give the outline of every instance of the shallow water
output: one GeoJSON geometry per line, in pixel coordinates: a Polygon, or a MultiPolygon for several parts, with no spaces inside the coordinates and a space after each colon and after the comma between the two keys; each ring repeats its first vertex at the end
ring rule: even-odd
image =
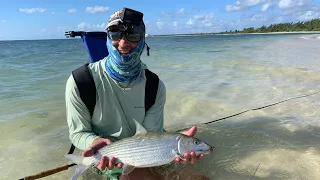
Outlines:
{"type": "MultiPolygon", "coordinates": [[[[313,95],[292,99],[276,105],[261,109],[248,111],[242,114],[208,125],[199,125],[199,131],[196,136],[215,146],[215,152],[191,168],[214,179],[302,179],[313,180],[320,176],[320,122],[319,118],[320,98],[319,88],[320,74],[320,34],[291,34],[289,35],[242,35],[175,37],[151,37],[146,40],[151,49],[151,56],[143,55],[142,59],[150,69],[158,74],[167,86],[167,100],[165,108],[165,125],[167,129],[179,129],[232,115],[250,109],[264,106],[287,99],[314,93],[313,95]]],[[[16,179],[48,169],[68,163],[63,156],[69,149],[68,131],[65,115],[64,93],[65,83],[72,70],[89,60],[80,39],[63,40],[15,41],[0,41],[0,63],[0,107],[0,179],[16,179]]],[[[50,176],[45,179],[67,179],[73,173],[73,169],[50,176]]]]}

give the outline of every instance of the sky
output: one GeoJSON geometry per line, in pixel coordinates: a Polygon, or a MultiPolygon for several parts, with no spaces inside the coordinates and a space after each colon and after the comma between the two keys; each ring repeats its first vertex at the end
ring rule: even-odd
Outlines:
{"type": "Polygon", "coordinates": [[[320,0],[223,0],[219,1],[215,0],[152,0],[117,0],[113,1],[109,0],[67,0],[1,0],[0,19],[0,40],[52,39],[63,39],[65,31],[103,31],[112,13],[125,7],[137,10],[143,13],[147,33],[152,35],[167,34],[206,33],[234,30],[241,30],[248,27],[259,27],[276,23],[305,21],[320,17],[320,0]]]}

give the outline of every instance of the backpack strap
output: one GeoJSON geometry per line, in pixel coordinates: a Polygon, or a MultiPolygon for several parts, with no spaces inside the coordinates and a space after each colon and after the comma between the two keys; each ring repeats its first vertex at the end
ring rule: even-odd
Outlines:
{"type": "Polygon", "coordinates": [[[96,102],[96,89],[94,81],[88,69],[88,63],[80,67],[73,71],[72,70],[72,74],[79,90],[80,96],[82,100],[87,107],[90,113],[90,116],[92,116],[96,102]]]}
{"type": "MultiPolygon", "coordinates": [[[[82,100],[88,109],[91,117],[92,117],[94,109],[96,102],[96,89],[94,81],[88,69],[88,63],[72,71],[72,74],[79,91],[81,100],[82,100]]],[[[75,147],[72,143],[69,151],[68,154],[72,154],[74,152],[75,148],[75,147]]]]}
{"type": "Polygon", "coordinates": [[[154,73],[147,69],[145,69],[145,73],[147,81],[146,80],[145,93],[145,112],[149,110],[151,106],[153,106],[155,104],[157,92],[158,91],[159,77],[154,73]]]}

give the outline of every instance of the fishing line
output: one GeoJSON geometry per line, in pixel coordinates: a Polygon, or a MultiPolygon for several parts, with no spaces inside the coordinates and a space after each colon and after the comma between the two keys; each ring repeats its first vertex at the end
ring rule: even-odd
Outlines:
{"type": "Polygon", "coordinates": [[[263,109],[269,107],[289,101],[295,99],[311,96],[316,94],[320,93],[320,91],[319,91],[312,93],[308,94],[295,97],[280,101],[275,103],[260,107],[256,108],[249,109],[236,114],[234,114],[229,116],[214,120],[209,122],[203,123],[204,124],[208,124],[220,121],[226,119],[240,115],[249,111],[251,111],[263,109]]]}

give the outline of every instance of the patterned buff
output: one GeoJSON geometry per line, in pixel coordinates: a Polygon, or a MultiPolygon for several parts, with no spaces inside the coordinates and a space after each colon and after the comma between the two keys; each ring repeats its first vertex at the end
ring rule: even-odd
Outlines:
{"type": "Polygon", "coordinates": [[[137,47],[132,50],[131,51],[131,52],[124,56],[121,55],[116,48],[112,45],[112,41],[108,36],[107,42],[107,46],[109,54],[107,57],[106,64],[106,69],[111,77],[116,80],[122,82],[131,82],[137,79],[137,78],[140,74],[141,70],[141,62],[140,57],[144,49],[145,43],[145,39],[143,35],[141,39],[138,43],[137,47]]]}

